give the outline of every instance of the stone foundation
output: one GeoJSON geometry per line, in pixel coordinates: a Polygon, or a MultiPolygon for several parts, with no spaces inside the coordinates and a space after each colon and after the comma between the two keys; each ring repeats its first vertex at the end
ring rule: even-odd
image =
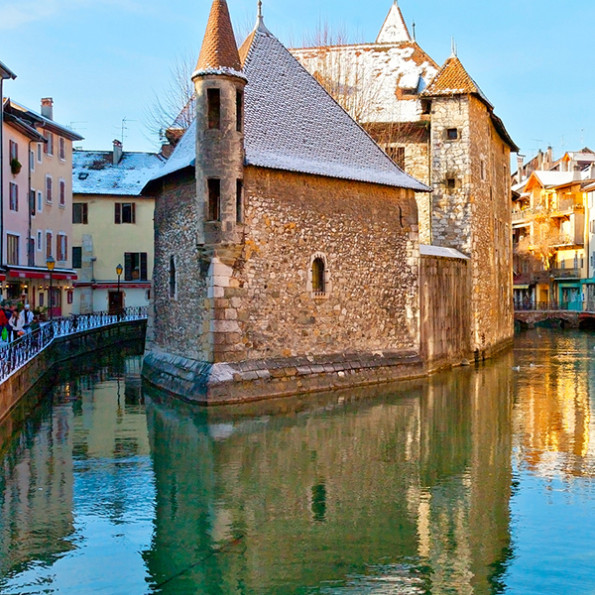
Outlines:
{"type": "Polygon", "coordinates": [[[348,388],[381,384],[424,376],[427,372],[419,356],[412,352],[366,352],[253,360],[243,362],[211,364],[153,350],[145,356],[142,374],[144,381],[155,387],[185,401],[205,406],[231,404],[348,388]]]}

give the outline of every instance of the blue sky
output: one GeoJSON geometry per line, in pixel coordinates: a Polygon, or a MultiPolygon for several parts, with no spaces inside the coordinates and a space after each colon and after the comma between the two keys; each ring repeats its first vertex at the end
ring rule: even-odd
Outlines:
{"type": "MultiPolygon", "coordinates": [[[[5,94],[37,110],[41,96],[52,96],[55,101],[55,119],[78,130],[86,139],[80,144],[86,149],[109,149],[113,139],[122,137],[122,119],[127,118],[124,142],[127,150],[155,150],[157,143],[146,130],[146,113],[156,95],[168,87],[172,65],[184,55],[198,56],[211,1],[205,0],[0,0],[0,60],[17,73],[18,79],[5,84],[5,94]]],[[[418,43],[441,65],[450,53],[451,36],[455,38],[460,59],[494,105],[523,153],[531,156],[541,146],[553,145],[555,154],[595,144],[594,112],[589,108],[595,89],[595,68],[590,65],[592,50],[588,31],[581,32],[581,23],[595,22],[595,3],[590,0],[567,2],[548,0],[505,0],[483,3],[473,0],[399,0],[408,25],[415,19],[418,43]]],[[[390,7],[391,0],[367,2],[344,0],[263,0],[263,10],[267,26],[287,45],[298,45],[323,22],[345,30],[359,39],[373,42],[390,7]]],[[[235,28],[247,32],[255,19],[256,0],[228,0],[235,28]]]]}

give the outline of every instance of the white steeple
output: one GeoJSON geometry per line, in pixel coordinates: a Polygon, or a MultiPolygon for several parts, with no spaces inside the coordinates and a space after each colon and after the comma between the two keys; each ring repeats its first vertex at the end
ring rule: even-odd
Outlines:
{"type": "Polygon", "coordinates": [[[381,29],[377,39],[375,43],[395,43],[412,41],[410,35],[402,14],[396,0],[395,0],[381,29]]]}

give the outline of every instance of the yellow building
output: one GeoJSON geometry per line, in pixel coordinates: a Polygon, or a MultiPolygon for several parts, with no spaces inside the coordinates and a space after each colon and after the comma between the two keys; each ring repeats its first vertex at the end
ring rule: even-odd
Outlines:
{"type": "Polygon", "coordinates": [[[513,210],[513,234],[515,253],[515,301],[517,307],[559,307],[572,310],[583,310],[581,282],[588,277],[585,241],[587,231],[586,204],[581,171],[534,171],[523,185],[513,210]]]}
{"type": "Polygon", "coordinates": [[[159,155],[148,153],[123,152],[120,141],[114,141],[113,151],[75,151],[73,158],[73,266],[79,276],[75,287],[73,310],[76,314],[94,311],[116,311],[122,307],[145,306],[149,304],[154,256],[153,220],[154,208],[154,199],[141,195],[141,191],[156,169],[162,165],[163,159],[159,155]],[[118,264],[123,268],[118,276],[118,264]]]}

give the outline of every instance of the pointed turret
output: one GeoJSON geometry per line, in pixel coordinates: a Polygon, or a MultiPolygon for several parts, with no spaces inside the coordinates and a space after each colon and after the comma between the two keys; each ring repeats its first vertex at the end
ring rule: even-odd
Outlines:
{"type": "Polygon", "coordinates": [[[240,241],[243,222],[244,112],[244,89],[246,82],[242,69],[226,0],[214,0],[212,6],[202,47],[193,79],[196,92],[196,176],[200,226],[197,236],[198,244],[210,246],[217,252],[222,246],[236,244],[240,241]]]}
{"type": "Polygon", "coordinates": [[[412,41],[411,37],[400,9],[396,0],[395,0],[388,14],[377,38],[376,43],[399,43],[412,41]]]}
{"type": "Polygon", "coordinates": [[[210,13],[202,46],[194,76],[216,72],[232,74],[236,73],[241,74],[241,67],[240,60],[226,0],[214,0],[210,13]]]}

